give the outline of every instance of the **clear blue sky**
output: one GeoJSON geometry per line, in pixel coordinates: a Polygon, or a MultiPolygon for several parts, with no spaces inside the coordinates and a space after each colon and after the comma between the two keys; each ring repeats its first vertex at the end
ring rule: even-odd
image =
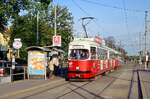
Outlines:
{"type": "MultiPolygon", "coordinates": [[[[64,6],[67,6],[69,10],[72,14],[74,18],[74,30],[75,34],[83,32],[82,28],[81,27],[81,22],[79,19],[82,17],[88,16],[92,16],[96,18],[94,22],[93,20],[87,27],[88,35],[97,35],[98,33],[103,37],[113,36],[116,40],[116,42],[121,42],[121,43],[129,54],[130,55],[137,54],[140,48],[139,45],[139,32],[142,32],[142,38],[144,38],[144,12],[146,10],[150,10],[150,0],[54,0],[54,2],[64,6]]],[[[150,13],[149,11],[148,18],[149,20],[150,18],[150,13]]],[[[142,43],[144,43],[144,39],[143,39],[142,43]]],[[[149,37],[150,35],[150,34],[148,35],[149,37]]],[[[150,45],[150,43],[147,44],[150,45]]],[[[150,24],[149,27],[150,29],[150,24]]]]}

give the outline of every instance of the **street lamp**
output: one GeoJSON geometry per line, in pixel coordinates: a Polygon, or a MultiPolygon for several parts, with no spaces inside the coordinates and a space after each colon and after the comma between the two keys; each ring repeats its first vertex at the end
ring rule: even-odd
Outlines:
{"type": "Polygon", "coordinates": [[[39,18],[39,11],[37,11],[37,26],[36,39],[36,45],[39,45],[39,24],[38,26],[39,18]]]}
{"type": "Polygon", "coordinates": [[[57,7],[56,9],[57,5],[54,4],[54,34],[56,37],[57,28],[57,24],[56,19],[57,21],[57,14],[56,16],[57,12],[56,13],[57,7]]]}
{"type": "MultiPolygon", "coordinates": [[[[37,8],[37,13],[36,18],[37,16],[37,25],[36,38],[36,45],[39,45],[39,12],[37,8]]],[[[40,4],[40,2],[37,2],[37,4],[40,4]]]]}

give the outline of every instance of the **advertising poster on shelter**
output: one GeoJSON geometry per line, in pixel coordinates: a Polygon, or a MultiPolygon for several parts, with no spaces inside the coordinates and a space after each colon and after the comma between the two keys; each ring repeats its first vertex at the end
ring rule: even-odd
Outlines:
{"type": "Polygon", "coordinates": [[[28,54],[28,69],[29,75],[45,75],[47,63],[46,54],[45,52],[35,51],[29,51],[28,54]]]}

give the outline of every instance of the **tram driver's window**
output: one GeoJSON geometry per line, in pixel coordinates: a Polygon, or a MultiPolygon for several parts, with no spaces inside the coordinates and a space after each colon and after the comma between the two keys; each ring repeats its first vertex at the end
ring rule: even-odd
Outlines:
{"type": "Polygon", "coordinates": [[[90,48],[91,52],[91,59],[96,59],[96,47],[92,47],[90,48]]]}

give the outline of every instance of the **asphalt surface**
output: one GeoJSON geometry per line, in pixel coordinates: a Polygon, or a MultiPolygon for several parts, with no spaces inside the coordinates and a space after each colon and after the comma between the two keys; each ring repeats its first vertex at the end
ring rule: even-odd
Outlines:
{"type": "Polygon", "coordinates": [[[0,99],[149,99],[150,95],[148,93],[150,90],[150,73],[148,70],[146,71],[143,70],[143,66],[140,67],[138,64],[125,64],[120,68],[111,72],[104,74],[106,75],[101,76],[97,76],[95,80],[93,81],[65,81],[65,79],[60,77],[55,77],[54,79],[44,80],[29,80],[13,82],[13,83],[0,84],[0,99]],[[141,92],[142,98],[139,98],[139,92],[141,92]],[[139,77],[140,80],[136,79],[139,77]],[[138,72],[137,74],[137,70],[139,70],[138,72]],[[141,91],[138,90],[142,89],[141,90],[141,91]]]}

